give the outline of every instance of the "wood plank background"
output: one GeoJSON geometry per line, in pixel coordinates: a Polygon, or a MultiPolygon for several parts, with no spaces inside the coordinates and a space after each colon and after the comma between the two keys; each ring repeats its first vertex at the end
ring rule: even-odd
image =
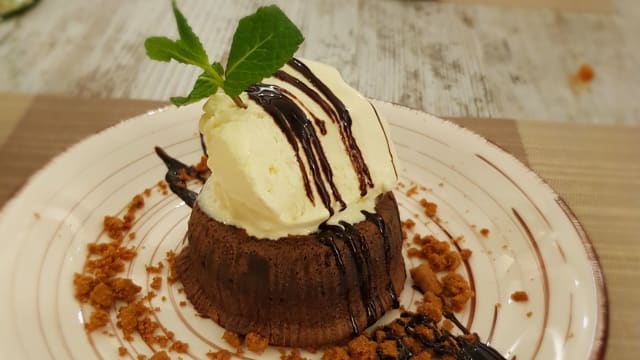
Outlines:
{"type": "Polygon", "coordinates": [[[607,12],[612,11],[613,5],[610,0],[442,0],[447,2],[470,5],[495,5],[509,7],[519,7],[539,9],[553,9],[569,11],[607,12]]]}
{"type": "MultiPolygon", "coordinates": [[[[413,0],[323,0],[294,1],[277,0],[181,0],[180,5],[213,59],[224,59],[238,19],[262,4],[276,3],[301,27],[306,39],[298,55],[331,64],[339,69],[347,81],[369,97],[393,102],[442,116],[506,118],[589,123],[640,124],[640,102],[637,97],[640,80],[640,8],[638,0],[477,0],[423,1],[413,0]],[[582,63],[590,64],[597,74],[591,85],[573,92],[568,79],[582,63]],[[589,4],[610,5],[609,11],[556,11],[561,3],[588,10],[589,4]],[[521,6],[486,6],[498,2],[521,6]]],[[[176,31],[168,1],[116,1],[44,0],[22,16],[0,23],[0,91],[81,96],[89,98],[127,98],[161,100],[188,92],[198,72],[183,65],[152,62],[146,58],[141,44],[150,35],[175,35],[176,31]]]]}

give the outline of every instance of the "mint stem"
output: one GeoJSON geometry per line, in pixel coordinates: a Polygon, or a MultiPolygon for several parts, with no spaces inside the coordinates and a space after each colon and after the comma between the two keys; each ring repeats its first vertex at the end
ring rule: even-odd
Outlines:
{"type": "Polygon", "coordinates": [[[241,108],[246,109],[247,107],[238,95],[231,97],[234,102],[237,106],[241,108]]]}
{"type": "Polygon", "coordinates": [[[224,83],[224,81],[220,74],[210,65],[206,64],[206,66],[201,66],[205,71],[207,73],[211,76],[213,80],[219,87],[223,87],[224,83]]]}
{"type": "MultiPolygon", "coordinates": [[[[208,65],[205,67],[205,71],[211,76],[213,81],[220,87],[224,87],[224,81],[220,74],[212,67],[212,66],[208,65]]],[[[231,97],[233,101],[236,105],[237,106],[241,108],[247,108],[247,107],[238,95],[234,96],[231,96],[231,97]]]]}

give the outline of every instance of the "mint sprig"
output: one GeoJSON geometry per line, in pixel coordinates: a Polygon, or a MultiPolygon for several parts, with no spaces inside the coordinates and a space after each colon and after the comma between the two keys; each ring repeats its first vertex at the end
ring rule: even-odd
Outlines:
{"type": "Polygon", "coordinates": [[[220,87],[239,107],[245,107],[238,95],[249,86],[271,75],[290,59],[304,39],[299,30],[276,5],[261,7],[255,13],[241,19],[234,34],[226,69],[219,63],[211,63],[202,44],[173,0],[172,5],[180,39],[172,40],[166,37],[148,37],[144,44],[148,57],[154,60],[168,62],[172,60],[201,68],[203,71],[198,77],[191,92],[185,97],[172,97],[169,101],[178,106],[186,105],[216,93],[220,87]]]}

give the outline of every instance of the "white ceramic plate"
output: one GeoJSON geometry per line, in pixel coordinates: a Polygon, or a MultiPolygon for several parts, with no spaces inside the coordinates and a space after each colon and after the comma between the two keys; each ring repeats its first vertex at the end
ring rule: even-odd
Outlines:
{"type": "MultiPolygon", "coordinates": [[[[387,103],[375,101],[376,108],[392,123],[392,134],[401,162],[401,177],[404,184],[415,183],[431,189],[413,197],[397,192],[402,218],[417,218],[419,231],[431,233],[440,238],[464,236],[463,246],[473,250],[472,258],[459,270],[471,281],[476,296],[460,315],[461,319],[506,356],[520,359],[598,359],[603,355],[606,337],[607,302],[601,271],[592,247],[580,225],[564,202],[536,175],[513,157],[474,133],[432,116],[387,103]],[[420,215],[419,197],[438,203],[441,227],[420,215]],[[527,291],[530,301],[517,303],[510,300],[510,294],[518,290],[527,291]],[[486,238],[479,234],[480,227],[491,231],[486,238]]],[[[87,243],[101,239],[101,223],[104,215],[119,213],[132,196],[155,184],[164,177],[165,167],[152,151],[155,145],[162,146],[171,154],[187,163],[197,162],[201,153],[196,127],[201,103],[179,109],[171,108],[130,119],[83,141],[56,158],[29,180],[28,184],[3,208],[0,223],[0,359],[65,359],[116,358],[118,346],[125,346],[131,355],[152,353],[142,341],[126,342],[112,326],[109,330],[115,337],[97,331],[88,336],[83,329],[83,320],[89,312],[73,299],[72,274],[82,270],[87,243]]],[[[146,290],[150,281],[143,266],[163,260],[166,250],[178,249],[186,231],[186,220],[191,210],[171,193],[163,196],[156,188],[134,226],[139,253],[126,273],[146,290]]],[[[190,343],[189,352],[182,358],[204,358],[206,351],[229,347],[220,337],[223,331],[211,321],[197,317],[191,305],[179,306],[184,296],[177,291],[179,284],[165,285],[152,304],[162,309],[157,314],[158,320],[181,340],[190,343]]],[[[400,302],[408,308],[417,297],[411,286],[406,286],[400,302]]],[[[280,358],[277,349],[269,348],[263,358],[280,358]]],[[[248,351],[243,357],[258,358],[248,351]]],[[[391,312],[382,322],[398,314],[391,312]]],[[[417,263],[410,258],[407,267],[417,263]]]]}

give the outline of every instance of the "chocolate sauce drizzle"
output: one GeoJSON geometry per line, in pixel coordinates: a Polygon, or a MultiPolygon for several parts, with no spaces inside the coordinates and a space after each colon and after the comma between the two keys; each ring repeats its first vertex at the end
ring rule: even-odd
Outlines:
{"type": "MultiPolygon", "coordinates": [[[[322,108],[324,112],[332,118],[332,122],[336,123],[335,117],[336,117],[335,113],[331,107],[317,92],[310,88],[303,82],[291,75],[281,70],[277,70],[272,76],[293,85],[308,96],[322,108]]],[[[304,103],[300,101],[292,94],[288,93],[287,95],[295,99],[299,105],[305,108],[310,115],[314,118],[314,122],[319,129],[322,135],[326,135],[326,125],[324,121],[320,119],[304,105],[304,103]]]]}
{"type": "MultiPolygon", "coordinates": [[[[366,220],[374,224],[378,229],[380,235],[383,239],[385,259],[387,274],[391,274],[391,263],[390,254],[391,254],[389,234],[388,233],[384,221],[381,216],[375,213],[371,213],[366,211],[361,211],[365,216],[366,220]]],[[[399,302],[396,294],[393,288],[391,278],[390,276],[387,286],[387,292],[392,302],[393,308],[399,308],[399,302]]]]}
{"type": "Polygon", "coordinates": [[[315,187],[322,202],[330,215],[334,214],[330,196],[324,180],[328,183],[335,201],[339,204],[341,209],[346,209],[346,204],[342,199],[333,179],[333,173],[315,129],[303,110],[289,97],[285,95],[285,90],[275,85],[261,84],[255,84],[248,87],[246,91],[249,97],[263,108],[274,120],[276,124],[284,134],[293,149],[303,177],[306,194],[310,201],[315,204],[314,194],[311,189],[309,177],[300,155],[300,149],[304,152],[315,187]]]}
{"type": "Polygon", "coordinates": [[[204,137],[202,133],[199,134],[201,148],[203,152],[204,156],[208,156],[206,145],[204,139],[204,137]]]}
{"type": "MultiPolygon", "coordinates": [[[[334,212],[326,182],[330,187],[333,198],[339,205],[341,211],[345,209],[346,205],[334,183],[332,171],[314,127],[308,117],[312,117],[322,136],[327,133],[325,123],[312,112],[295,96],[290,92],[276,85],[260,83],[249,86],[245,91],[250,99],[254,101],[270,114],[287,139],[294,151],[301,174],[307,198],[315,205],[315,195],[311,188],[311,178],[323,204],[331,216],[334,212]],[[302,159],[301,150],[304,154],[311,174],[308,174],[302,159]]],[[[361,151],[352,133],[352,120],[348,110],[339,98],[303,63],[293,57],[287,64],[310,82],[314,88],[310,87],[298,78],[280,69],[274,73],[273,77],[290,84],[305,94],[323,110],[337,127],[346,151],[358,179],[360,195],[365,196],[370,188],[374,186],[369,170],[361,151]]]]}
{"type": "MultiPolygon", "coordinates": [[[[341,239],[345,244],[355,262],[358,279],[360,286],[360,294],[367,317],[366,328],[373,324],[384,311],[383,307],[378,298],[373,296],[371,286],[373,282],[370,259],[370,251],[367,243],[363,236],[350,224],[341,221],[339,226],[324,224],[319,227],[318,238],[321,243],[330,248],[342,278],[341,282],[346,282],[346,270],[340,249],[336,243],[336,239],[341,239]]],[[[379,215],[362,211],[368,221],[372,222],[376,226],[383,241],[386,271],[389,276],[389,281],[387,287],[387,293],[392,303],[392,308],[399,308],[399,303],[391,282],[390,249],[390,242],[383,219],[379,215]]],[[[348,308],[353,335],[359,334],[359,329],[355,320],[353,309],[348,308]]],[[[350,306],[350,297],[348,292],[346,298],[347,306],[350,306]]]]}
{"type": "Polygon", "coordinates": [[[372,290],[370,285],[373,283],[373,274],[371,273],[370,252],[366,241],[362,235],[350,224],[344,221],[339,223],[343,228],[342,232],[343,238],[349,249],[353,258],[354,258],[359,279],[362,302],[365,307],[367,318],[367,327],[374,323],[380,313],[381,306],[376,298],[372,297],[372,290]]]}
{"type": "MultiPolygon", "coordinates": [[[[337,122],[341,137],[346,149],[359,181],[360,196],[366,195],[368,189],[374,186],[368,167],[356,142],[351,130],[352,120],[348,110],[339,98],[303,63],[295,58],[288,61],[288,65],[304,76],[313,86],[317,88],[320,92],[331,104],[333,109],[323,108],[329,115],[333,121],[337,122]]],[[[299,81],[291,84],[306,92],[305,90],[299,87],[299,81]]],[[[309,96],[317,102],[319,101],[313,96],[309,96]]],[[[322,106],[322,102],[318,103],[322,106]]]]}
{"type": "MultiPolygon", "coordinates": [[[[506,360],[501,354],[489,346],[479,341],[477,334],[472,334],[465,328],[460,323],[452,313],[444,313],[445,317],[450,320],[463,332],[464,336],[454,336],[449,332],[438,327],[438,324],[432,319],[424,315],[407,312],[403,312],[400,317],[391,324],[380,328],[384,334],[384,340],[392,340],[396,342],[398,352],[398,356],[392,359],[408,360],[415,355],[404,342],[406,338],[410,338],[418,342],[423,348],[431,349],[436,356],[440,357],[447,355],[462,360],[506,360]],[[421,326],[431,330],[432,336],[429,338],[416,329],[421,326]],[[403,328],[405,335],[403,336],[397,334],[397,327],[403,328]]],[[[380,347],[376,351],[380,359],[391,359],[384,356],[380,347]]]]}
{"type": "MultiPolygon", "coordinates": [[[[249,87],[246,91],[250,99],[254,101],[273,117],[274,121],[284,134],[294,151],[301,173],[307,197],[315,204],[313,192],[309,183],[312,177],[317,193],[331,216],[334,212],[325,182],[329,184],[334,199],[340,206],[343,211],[346,207],[333,180],[333,174],[313,125],[306,114],[311,116],[322,135],[326,134],[326,125],[289,91],[275,85],[263,84],[256,84],[249,87]],[[311,175],[307,174],[300,152],[304,152],[311,175]]],[[[327,115],[336,126],[357,177],[361,196],[365,196],[369,188],[374,186],[368,167],[352,133],[352,119],[344,104],[305,64],[294,58],[287,64],[309,81],[313,88],[294,76],[281,70],[274,73],[274,77],[295,87],[316,103],[327,115]]],[[[367,317],[367,326],[373,324],[383,310],[379,300],[373,296],[370,286],[372,279],[368,245],[362,235],[350,224],[341,221],[340,226],[322,224],[319,230],[318,237],[323,244],[330,247],[344,282],[346,275],[343,259],[334,239],[343,239],[356,265],[360,287],[360,293],[367,317]]],[[[382,218],[375,214],[363,212],[367,220],[376,225],[384,244],[385,260],[389,280],[387,291],[394,308],[399,307],[397,296],[394,292],[390,276],[390,241],[382,218]]],[[[349,309],[351,326],[355,335],[359,330],[355,321],[352,309],[349,309]]],[[[374,109],[383,132],[384,131],[375,107],[374,109]]],[[[347,294],[347,305],[349,306],[349,294],[347,294]]],[[[392,158],[388,142],[389,154],[392,158]]]]}
{"type": "MultiPolygon", "coordinates": [[[[335,241],[336,237],[340,238],[338,234],[330,230],[326,229],[322,226],[318,234],[318,239],[320,243],[330,248],[334,256],[336,264],[341,275],[342,287],[347,288],[345,283],[346,281],[346,269],[339,249],[335,241]]],[[[352,329],[352,334],[356,335],[359,334],[359,328],[353,314],[353,310],[348,308],[350,324],[352,329]]],[[[350,308],[349,293],[345,292],[346,304],[350,308]]]]}
{"type": "MultiPolygon", "coordinates": [[[[371,270],[369,249],[365,239],[352,225],[341,221],[340,226],[334,225],[323,225],[319,234],[322,238],[327,236],[333,239],[342,239],[350,252],[351,256],[354,260],[360,286],[360,294],[367,317],[367,327],[374,323],[380,313],[381,306],[376,298],[372,296],[372,290],[370,286],[373,280],[371,270]]],[[[350,308],[350,315],[353,319],[353,314],[350,308]]],[[[339,251],[337,247],[335,249],[339,251]]]]}
{"type": "MultiPolygon", "coordinates": [[[[182,169],[188,172],[193,168],[185,164],[167,154],[162,148],[156,146],[155,149],[156,154],[160,157],[167,167],[167,172],[165,176],[165,180],[169,185],[171,191],[186,203],[189,207],[193,207],[197,197],[197,193],[188,189],[184,181],[179,178],[178,171],[182,169]]],[[[207,179],[198,179],[203,182],[207,179]]]]}
{"type": "Polygon", "coordinates": [[[370,102],[369,102],[375,114],[378,121],[380,127],[385,137],[389,156],[391,162],[394,170],[395,177],[398,178],[398,175],[397,170],[392,152],[389,138],[387,135],[383,125],[380,117],[374,105],[370,102]]]}

